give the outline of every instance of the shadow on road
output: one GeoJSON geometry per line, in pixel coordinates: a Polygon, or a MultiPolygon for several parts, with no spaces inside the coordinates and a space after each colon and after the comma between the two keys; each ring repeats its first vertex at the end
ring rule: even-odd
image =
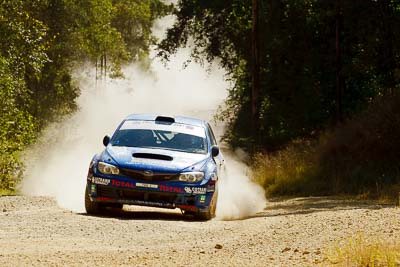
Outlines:
{"type": "Polygon", "coordinates": [[[390,208],[396,206],[393,204],[384,204],[371,201],[362,201],[336,197],[303,197],[305,198],[274,199],[270,199],[265,210],[247,218],[245,219],[260,217],[271,217],[293,215],[301,215],[334,210],[355,210],[360,209],[373,210],[385,208],[390,208]]]}
{"type": "MultiPolygon", "coordinates": [[[[275,217],[293,215],[303,215],[326,211],[355,210],[361,209],[368,210],[375,210],[385,208],[391,208],[395,206],[394,204],[389,204],[379,203],[372,201],[363,201],[337,197],[305,197],[301,198],[283,198],[269,199],[266,208],[262,211],[254,215],[234,220],[244,220],[261,217],[275,217]]],[[[193,217],[193,216],[181,214],[178,210],[149,209],[141,207],[139,209],[128,207],[127,209],[125,206],[123,210],[115,209],[109,209],[98,215],[90,215],[82,212],[80,215],[104,218],[114,218],[122,220],[154,220],[173,221],[200,222],[193,217]]]]}
{"type": "Polygon", "coordinates": [[[103,218],[113,218],[123,220],[153,220],[174,221],[200,222],[202,221],[197,220],[192,216],[188,215],[184,215],[179,212],[175,211],[171,211],[165,210],[167,211],[143,210],[132,210],[124,208],[123,210],[117,209],[108,209],[104,211],[98,215],[93,215],[85,213],[80,213],[80,215],[87,216],[103,218]]]}

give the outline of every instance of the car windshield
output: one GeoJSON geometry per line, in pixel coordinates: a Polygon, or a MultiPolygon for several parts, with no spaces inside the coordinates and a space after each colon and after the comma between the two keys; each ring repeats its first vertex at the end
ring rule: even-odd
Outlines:
{"type": "Polygon", "coordinates": [[[127,120],[119,129],[111,141],[112,146],[120,146],[133,147],[165,149],[193,153],[198,153],[203,154],[207,153],[207,145],[205,131],[203,127],[176,123],[169,124],[152,121],[145,121],[127,120]]]}

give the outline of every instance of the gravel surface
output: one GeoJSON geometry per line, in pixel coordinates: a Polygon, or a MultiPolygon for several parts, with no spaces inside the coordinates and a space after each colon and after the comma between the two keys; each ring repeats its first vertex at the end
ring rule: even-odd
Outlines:
{"type": "Polygon", "coordinates": [[[32,197],[15,196],[11,197],[0,197],[0,266],[57,266],[61,265],[74,266],[116,266],[184,266],[188,265],[201,266],[293,266],[328,265],[326,258],[328,248],[342,244],[349,238],[361,233],[370,239],[385,240],[400,240],[400,209],[393,206],[363,203],[339,199],[317,198],[299,198],[288,200],[270,201],[264,211],[252,217],[234,221],[219,221],[197,222],[180,214],[178,210],[174,211],[125,206],[123,211],[111,211],[108,216],[97,217],[73,213],[58,207],[53,199],[42,197],[32,197]]]}

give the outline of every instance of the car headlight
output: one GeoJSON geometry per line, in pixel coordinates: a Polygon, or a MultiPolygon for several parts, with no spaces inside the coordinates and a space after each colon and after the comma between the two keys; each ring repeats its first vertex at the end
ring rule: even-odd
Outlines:
{"type": "Polygon", "coordinates": [[[116,166],[102,162],[99,162],[97,167],[100,172],[104,174],[112,174],[117,175],[119,174],[119,170],[116,166]]]}
{"type": "Polygon", "coordinates": [[[204,177],[204,173],[202,172],[188,172],[184,173],[181,173],[179,177],[179,181],[192,182],[196,182],[201,181],[204,177]]]}

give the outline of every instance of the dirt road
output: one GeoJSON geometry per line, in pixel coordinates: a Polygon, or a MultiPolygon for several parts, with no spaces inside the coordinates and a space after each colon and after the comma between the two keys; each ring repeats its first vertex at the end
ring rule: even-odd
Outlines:
{"type": "Polygon", "coordinates": [[[88,266],[114,266],[118,265],[131,266],[190,266],[294,266],[327,265],[328,261],[324,260],[328,247],[343,243],[348,238],[362,232],[365,237],[391,240],[400,239],[400,209],[389,206],[322,198],[301,198],[283,201],[269,202],[265,210],[252,217],[234,221],[219,221],[197,222],[183,216],[177,211],[169,211],[131,207],[121,212],[114,211],[109,217],[96,217],[73,213],[59,208],[52,199],[41,197],[0,197],[0,266],[49,265],[88,266]]]}

